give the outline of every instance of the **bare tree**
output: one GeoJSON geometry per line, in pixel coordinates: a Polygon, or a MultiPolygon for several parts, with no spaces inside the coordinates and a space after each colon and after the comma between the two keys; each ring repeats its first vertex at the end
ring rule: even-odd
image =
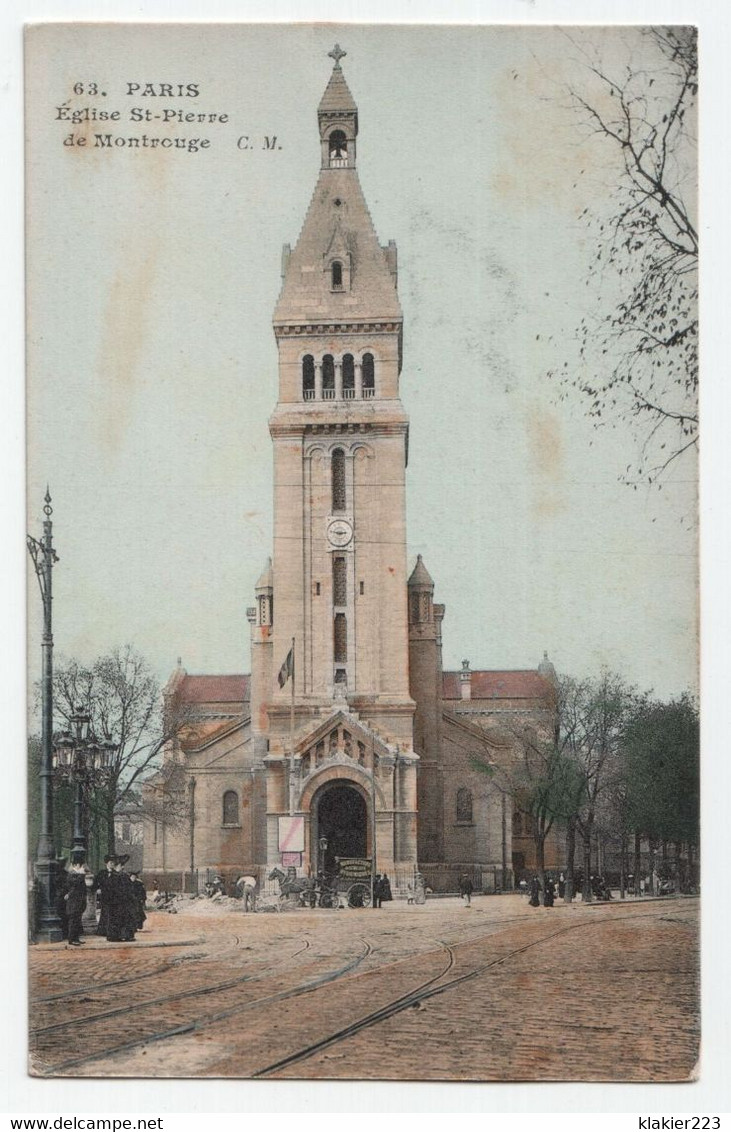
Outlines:
{"type": "Polygon", "coordinates": [[[54,674],[54,711],[58,723],[67,725],[79,704],[90,714],[92,729],[98,738],[110,737],[117,747],[106,785],[94,791],[90,799],[91,808],[98,810],[106,836],[107,852],[114,852],[115,839],[114,818],[120,808],[134,809],[140,805],[139,789],[143,780],[161,765],[164,748],[175,738],[183,727],[195,727],[195,719],[188,706],[168,697],[164,703],[161,688],[147,661],[129,645],[103,656],[88,666],[73,660],[59,664],[54,674]]]}
{"type": "Polygon", "coordinates": [[[645,29],[641,60],[627,63],[620,76],[591,60],[586,90],[570,89],[573,106],[590,129],[614,151],[617,184],[604,199],[586,207],[581,214],[597,238],[597,250],[587,283],[597,285],[600,314],[583,319],[578,330],[581,366],[578,375],[569,362],[551,376],[560,380],[562,400],[577,390],[587,401],[587,412],[597,426],[620,420],[635,425],[642,448],[637,466],[629,465],[622,478],[636,486],[639,481],[657,482],[675,461],[698,445],[698,236],[693,216],[696,160],[695,106],[698,89],[697,40],[695,27],[645,29]]]}
{"type": "MultiPolygon", "coordinates": [[[[576,708],[575,682],[562,677],[557,682],[545,704],[542,720],[512,726],[502,725],[511,738],[512,756],[499,767],[477,758],[472,760],[474,768],[492,776],[496,787],[512,798],[516,806],[526,818],[535,849],[536,869],[543,889],[545,882],[545,866],[546,846],[551,832],[558,828],[567,829],[568,838],[575,836],[576,817],[584,790],[581,766],[573,756],[574,736],[579,717],[576,708]]],[[[570,866],[573,861],[573,849],[570,854],[570,866]]]]}
{"type": "Polygon", "coordinates": [[[576,694],[576,725],[572,741],[572,757],[580,771],[582,789],[574,800],[576,804],[574,817],[583,845],[583,900],[591,900],[592,896],[590,883],[592,838],[596,831],[598,819],[608,811],[611,793],[616,789],[617,767],[620,759],[622,739],[625,726],[642,698],[635,687],[628,685],[621,675],[604,670],[597,679],[575,682],[576,694]]]}

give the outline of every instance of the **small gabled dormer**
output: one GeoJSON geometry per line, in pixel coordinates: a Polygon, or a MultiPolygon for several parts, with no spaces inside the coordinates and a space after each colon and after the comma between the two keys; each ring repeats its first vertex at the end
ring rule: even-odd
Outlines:
{"type": "Polygon", "coordinates": [[[351,288],[351,256],[339,223],[336,221],[331,239],[323,258],[323,268],[328,278],[328,285],[331,292],[348,292],[351,288]]]}

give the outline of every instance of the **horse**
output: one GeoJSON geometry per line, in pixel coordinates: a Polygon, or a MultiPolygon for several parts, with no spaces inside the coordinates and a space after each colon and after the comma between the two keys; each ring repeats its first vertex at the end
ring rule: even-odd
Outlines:
{"type": "Polygon", "coordinates": [[[278,880],[280,892],[280,899],[293,896],[297,898],[297,903],[302,905],[313,904],[315,896],[315,881],[310,877],[294,877],[288,876],[280,869],[276,867],[269,873],[268,880],[278,880]]]}
{"type": "Polygon", "coordinates": [[[255,877],[248,875],[242,875],[237,880],[235,884],[235,895],[243,900],[243,908],[244,912],[255,912],[257,881],[255,877]]]}

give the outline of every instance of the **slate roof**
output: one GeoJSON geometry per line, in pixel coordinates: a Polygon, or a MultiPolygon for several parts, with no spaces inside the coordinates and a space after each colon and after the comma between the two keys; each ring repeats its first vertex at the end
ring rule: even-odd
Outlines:
{"type": "MultiPolygon", "coordinates": [[[[537,699],[545,697],[551,690],[551,684],[535,670],[471,670],[471,701],[499,699],[537,699]]],[[[443,699],[448,700],[461,700],[460,673],[456,671],[444,671],[443,676],[443,699]]]]}

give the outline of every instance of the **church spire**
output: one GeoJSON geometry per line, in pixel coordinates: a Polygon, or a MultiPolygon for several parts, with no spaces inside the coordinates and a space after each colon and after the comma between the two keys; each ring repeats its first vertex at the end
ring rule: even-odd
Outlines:
{"type": "Polygon", "coordinates": [[[321,141],[322,169],[355,168],[356,146],[355,141],[358,131],[358,113],[356,104],[344,78],[340,61],[346,54],[337,43],[332,51],[327,54],[335,60],[332,73],[318,108],[318,121],[321,141]]]}
{"type": "MultiPolygon", "coordinates": [[[[321,146],[321,168],[315,190],[295,249],[284,248],[282,288],[273,319],[277,336],[293,333],[292,327],[306,325],[381,324],[380,333],[400,334],[402,315],[397,292],[397,259],[395,243],[381,247],[359,182],[356,167],[356,138],[358,131],[358,109],[342,72],[341,63],[344,53],[337,44],[330,54],[335,63],[317,111],[321,146]]],[[[321,400],[313,371],[307,392],[321,400]]],[[[359,343],[360,348],[368,354],[367,343],[359,343]]]]}

